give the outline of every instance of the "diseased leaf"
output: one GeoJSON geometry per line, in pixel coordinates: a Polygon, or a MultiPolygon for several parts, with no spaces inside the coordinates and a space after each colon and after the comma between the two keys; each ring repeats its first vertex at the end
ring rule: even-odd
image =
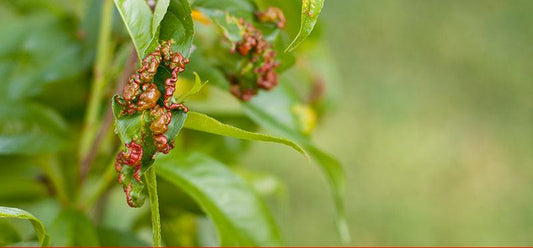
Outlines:
{"type": "Polygon", "coordinates": [[[0,207],[0,218],[6,218],[25,219],[30,221],[33,226],[39,240],[41,246],[46,247],[44,246],[49,246],[49,238],[46,232],[46,230],[42,222],[31,214],[23,210],[15,208],[4,207],[0,207]]]}
{"type": "Polygon", "coordinates": [[[152,41],[152,22],[153,16],[151,11],[145,0],[114,0],[116,6],[123,20],[133,42],[137,50],[140,59],[144,58],[150,52],[150,48],[152,41]]]}
{"type": "MultiPolygon", "coordinates": [[[[141,175],[149,169],[153,163],[153,156],[156,152],[156,148],[154,145],[153,135],[150,129],[151,122],[151,118],[148,110],[130,115],[126,115],[122,114],[123,108],[117,101],[119,96],[117,94],[113,99],[113,112],[115,119],[115,130],[123,144],[128,144],[133,141],[135,141],[142,146],[143,154],[141,162],[141,175]]],[[[136,170],[131,166],[123,166],[121,170],[122,176],[122,183],[125,187],[129,187],[126,185],[131,185],[130,193],[131,197],[131,203],[138,207],[142,206],[146,197],[145,188],[145,184],[141,181],[133,180],[133,174],[136,170]]],[[[164,134],[170,144],[174,140],[183,126],[187,113],[180,110],[172,110],[172,118],[167,130],[164,134]]]]}
{"type": "Polygon", "coordinates": [[[181,154],[177,151],[173,151],[167,156],[159,156],[155,164],[159,176],[179,187],[194,198],[213,221],[218,230],[220,246],[281,246],[280,236],[272,217],[264,203],[242,178],[235,175],[222,164],[200,153],[193,153],[185,155],[181,154]]]}
{"type": "Polygon", "coordinates": [[[64,148],[66,142],[65,137],[67,134],[67,124],[55,111],[42,105],[16,102],[5,102],[0,104],[0,154],[6,155],[19,154],[29,155],[34,154],[57,151],[64,148]]]}
{"type": "Polygon", "coordinates": [[[263,134],[246,131],[233,126],[222,123],[213,118],[201,113],[194,112],[190,111],[188,117],[186,121],[184,127],[190,129],[209,133],[242,139],[256,141],[261,141],[272,142],[286,145],[291,147],[297,151],[307,156],[307,153],[297,144],[287,139],[272,136],[263,134]]]}
{"type": "Polygon", "coordinates": [[[77,246],[92,247],[99,246],[99,240],[95,229],[93,225],[86,215],[78,211],[79,210],[63,209],[50,226],[51,246],[57,246],[68,247],[77,246]]]}
{"type": "Polygon", "coordinates": [[[167,11],[161,22],[160,27],[159,40],[164,41],[173,39],[174,41],[172,46],[173,50],[178,52],[187,57],[189,56],[193,38],[194,36],[194,26],[191,14],[191,9],[187,0],[171,0],[167,11]]]}
{"type": "Polygon", "coordinates": [[[292,42],[287,48],[284,52],[290,52],[294,50],[298,46],[311,34],[317,21],[323,6],[325,0],[302,0],[301,19],[300,24],[300,28],[297,35],[292,42]]]}

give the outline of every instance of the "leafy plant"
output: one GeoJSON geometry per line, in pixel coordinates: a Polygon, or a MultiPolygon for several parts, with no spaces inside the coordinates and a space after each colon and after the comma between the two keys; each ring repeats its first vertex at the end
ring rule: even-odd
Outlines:
{"type": "MultiPolygon", "coordinates": [[[[300,13],[292,11],[300,7],[298,1],[208,0],[113,0],[71,1],[63,5],[56,1],[26,0],[0,3],[0,21],[15,24],[1,26],[2,32],[11,34],[0,38],[0,75],[7,79],[0,85],[3,96],[0,107],[0,176],[8,178],[40,178],[17,182],[14,195],[0,195],[0,204],[25,207],[42,218],[42,222],[25,211],[0,207],[0,217],[29,219],[34,225],[40,245],[75,246],[148,245],[141,234],[151,227],[152,245],[190,246],[207,245],[238,246],[274,246],[283,244],[283,239],[264,199],[253,186],[253,178],[236,172],[241,155],[246,152],[250,141],[271,142],[287,146],[303,154],[302,163],[313,162],[320,166],[330,184],[337,211],[337,224],[343,241],[349,240],[343,209],[344,175],[339,161],[312,143],[311,134],[317,123],[331,107],[332,97],[323,91],[321,69],[308,66],[328,61],[324,56],[294,56],[320,53],[323,48],[318,35],[303,43],[316,25],[324,0],[302,0],[300,13]],[[117,177],[124,193],[115,193],[117,177]],[[29,35],[22,31],[24,26],[35,27],[29,35]],[[259,128],[281,137],[258,133],[259,128]],[[145,199],[149,199],[149,210],[145,206],[145,199]],[[45,226],[50,230],[47,237],[45,226]]],[[[19,233],[10,223],[0,226],[0,233],[19,233]]],[[[15,182],[7,180],[0,183],[5,189],[15,182]]],[[[10,243],[22,241],[16,234],[10,243]]]]}

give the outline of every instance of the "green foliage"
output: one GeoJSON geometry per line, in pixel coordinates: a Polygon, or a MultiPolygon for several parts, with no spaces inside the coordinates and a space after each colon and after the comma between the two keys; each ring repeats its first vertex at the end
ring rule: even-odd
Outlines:
{"type": "Polygon", "coordinates": [[[294,50],[298,46],[310,35],[317,21],[324,4],[324,0],[302,0],[301,17],[301,21],[300,28],[297,35],[292,42],[285,51],[290,52],[294,50]]]}
{"type": "Polygon", "coordinates": [[[67,134],[67,125],[61,116],[54,110],[42,105],[29,103],[17,103],[9,104],[5,103],[0,106],[0,154],[8,155],[11,154],[23,154],[27,155],[58,151],[64,148],[66,141],[65,137],[67,134]]]}
{"type": "Polygon", "coordinates": [[[143,0],[114,0],[116,6],[122,18],[134,44],[141,59],[151,52],[153,37],[157,36],[157,29],[160,24],[153,20],[162,20],[160,18],[162,10],[158,8],[158,15],[153,15],[147,3],[143,0]]]}
{"type": "Polygon", "coordinates": [[[158,39],[163,41],[170,40],[174,40],[173,50],[177,51],[185,56],[189,56],[190,50],[194,35],[194,27],[189,4],[186,0],[170,0],[170,4],[162,21],[161,20],[160,33],[158,39]]]}
{"type": "Polygon", "coordinates": [[[291,147],[295,150],[307,156],[307,153],[297,144],[287,139],[246,131],[220,122],[206,115],[199,113],[194,112],[190,112],[186,121],[184,127],[190,129],[209,133],[231,137],[248,140],[256,141],[260,141],[273,142],[286,145],[291,147]]]}
{"type": "MultiPolygon", "coordinates": [[[[28,219],[33,223],[41,246],[147,246],[146,233],[151,232],[153,246],[188,246],[209,245],[234,246],[281,246],[284,242],[270,209],[256,190],[267,195],[279,188],[279,180],[273,176],[239,169],[242,155],[246,153],[251,141],[271,142],[287,146],[319,164],[331,185],[339,215],[339,223],[343,223],[343,173],[337,160],[315,146],[311,139],[312,130],[316,124],[316,111],[306,96],[297,94],[297,84],[309,79],[297,76],[289,80],[283,75],[296,65],[296,54],[283,53],[286,47],[292,50],[308,36],[316,22],[324,1],[303,1],[301,31],[291,44],[288,33],[277,22],[285,19],[278,15],[264,20],[257,16],[269,10],[264,1],[240,0],[223,1],[207,0],[160,0],[153,2],[142,0],[97,0],[75,1],[53,0],[27,0],[0,3],[0,21],[13,24],[0,26],[0,32],[10,34],[0,37],[0,76],[5,79],[0,88],[0,186],[8,185],[22,177],[33,179],[18,181],[13,194],[0,193],[2,203],[27,206],[45,217],[42,222],[22,210],[0,207],[0,217],[28,219]],[[237,97],[235,90],[236,83],[254,91],[252,100],[237,97]],[[141,94],[147,92],[149,86],[152,91],[150,107],[140,108],[141,94]],[[263,181],[276,182],[269,188],[260,188],[263,181]],[[260,127],[281,137],[258,133],[260,127]],[[113,197],[106,192],[122,192],[127,196],[113,197]],[[150,208],[142,208],[147,195],[150,202],[150,208]],[[304,11],[313,13],[312,18],[303,18],[304,11]],[[50,206],[41,208],[44,202],[54,202],[50,206]],[[233,106],[222,112],[212,110],[233,106]],[[45,225],[49,229],[50,240],[45,231],[45,225]],[[273,83],[260,86],[259,81],[273,83]],[[217,233],[209,228],[211,221],[217,233]],[[170,52],[161,44],[169,44],[170,52]],[[168,151],[160,147],[166,143],[168,151]],[[119,174],[117,185],[115,171],[119,174]]],[[[0,221],[0,245],[27,244],[26,235],[19,235],[19,230],[0,221]]],[[[282,9],[289,21],[301,13],[282,9]]]]}
{"type": "Polygon", "coordinates": [[[46,230],[42,222],[31,214],[23,210],[15,208],[4,207],[0,207],[0,218],[7,218],[22,219],[29,220],[33,226],[36,233],[41,246],[45,247],[49,245],[49,238],[46,232],[46,230]]]}
{"type": "Polygon", "coordinates": [[[201,153],[182,154],[174,150],[167,156],[162,156],[157,159],[156,168],[159,176],[179,187],[192,196],[211,218],[217,228],[221,246],[276,246],[281,244],[279,233],[264,203],[248,185],[244,180],[234,174],[222,164],[201,153]]]}
{"type": "Polygon", "coordinates": [[[59,246],[63,247],[74,246],[81,246],[90,247],[99,246],[99,240],[94,226],[85,214],[77,210],[69,209],[63,209],[53,221],[50,227],[51,246],[59,246]]]}

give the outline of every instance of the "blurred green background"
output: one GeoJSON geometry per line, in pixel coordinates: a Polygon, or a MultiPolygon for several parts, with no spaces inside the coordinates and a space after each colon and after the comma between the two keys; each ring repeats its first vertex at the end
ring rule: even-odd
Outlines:
{"type": "MultiPolygon", "coordinates": [[[[338,0],[326,2],[322,17],[323,31],[341,74],[342,99],[336,111],[329,114],[318,131],[316,139],[319,144],[339,157],[347,169],[347,213],[354,245],[460,245],[464,246],[533,245],[533,180],[533,105],[530,97],[533,92],[533,0],[459,0],[451,1],[429,0],[338,0]]],[[[272,171],[286,182],[289,194],[286,200],[274,205],[277,218],[286,234],[286,238],[291,245],[340,245],[333,223],[334,212],[325,181],[316,167],[305,164],[299,156],[284,148],[266,144],[255,144],[252,152],[243,163],[264,171],[272,171]]]]}

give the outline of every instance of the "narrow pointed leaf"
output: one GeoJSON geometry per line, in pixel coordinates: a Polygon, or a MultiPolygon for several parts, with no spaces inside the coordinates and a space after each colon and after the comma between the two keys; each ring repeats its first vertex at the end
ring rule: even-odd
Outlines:
{"type": "Polygon", "coordinates": [[[242,139],[246,140],[259,141],[272,142],[286,145],[291,147],[297,151],[307,156],[307,153],[297,144],[288,139],[276,137],[268,135],[246,131],[233,126],[222,123],[215,119],[204,114],[190,111],[188,114],[188,117],[185,123],[184,127],[190,129],[214,134],[242,139]]]}
{"type": "Polygon", "coordinates": [[[189,97],[198,93],[207,83],[207,81],[203,83],[202,83],[199,75],[197,74],[199,73],[194,72],[195,78],[195,82],[192,88],[179,97],[176,102],[182,102],[189,97]]]}
{"type": "Polygon", "coordinates": [[[323,6],[325,0],[302,0],[301,19],[300,28],[297,35],[292,42],[285,51],[290,52],[294,50],[298,46],[310,35],[317,21],[323,6]]]}
{"type": "Polygon", "coordinates": [[[157,35],[157,31],[159,31],[159,27],[161,22],[166,14],[167,11],[170,3],[170,0],[158,0],[153,13],[152,23],[151,30],[152,37],[154,37],[157,35]]]}
{"type": "Polygon", "coordinates": [[[179,187],[191,196],[203,209],[213,221],[218,231],[221,246],[281,246],[280,236],[272,217],[264,203],[243,179],[234,174],[221,163],[200,153],[194,153],[186,155],[181,154],[177,151],[173,151],[167,156],[159,156],[155,164],[159,176],[179,187]]]}
{"type": "Polygon", "coordinates": [[[23,210],[15,208],[4,207],[0,207],[0,218],[5,218],[24,219],[29,220],[33,226],[39,240],[41,246],[45,247],[49,245],[49,238],[46,232],[46,230],[42,222],[31,214],[23,210]]]}

